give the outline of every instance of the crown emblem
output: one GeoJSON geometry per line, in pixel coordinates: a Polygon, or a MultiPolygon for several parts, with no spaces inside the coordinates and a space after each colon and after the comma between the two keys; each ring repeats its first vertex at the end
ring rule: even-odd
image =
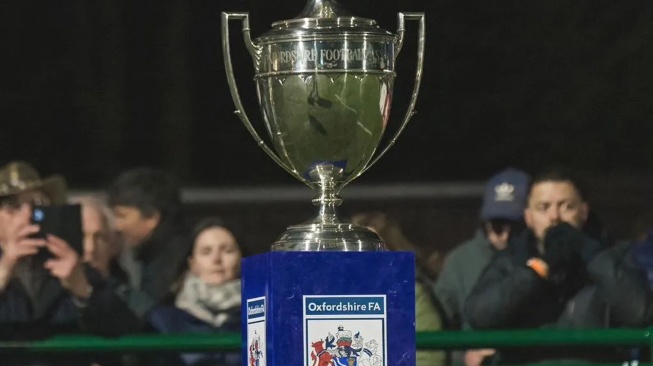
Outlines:
{"type": "Polygon", "coordinates": [[[494,187],[495,193],[495,201],[513,201],[514,199],[514,185],[505,182],[498,185],[494,187]]]}

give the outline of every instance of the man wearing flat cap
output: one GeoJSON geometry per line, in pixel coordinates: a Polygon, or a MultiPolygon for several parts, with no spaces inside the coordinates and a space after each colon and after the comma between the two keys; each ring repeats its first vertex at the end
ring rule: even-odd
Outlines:
{"type": "MultiPolygon", "coordinates": [[[[99,313],[93,303],[104,303],[119,304],[110,291],[94,280],[93,270],[83,265],[79,254],[64,240],[52,235],[41,238],[32,235],[39,232],[39,227],[30,223],[33,205],[58,205],[66,203],[66,181],[59,175],[42,178],[34,168],[25,162],[16,161],[8,164],[0,169],[0,338],[8,339],[41,337],[61,333],[79,333],[82,329],[102,333],[104,328],[109,333],[117,326],[130,322],[123,319],[118,320],[99,313]],[[35,253],[46,250],[51,254],[45,259],[35,253]]],[[[62,358],[55,361],[51,359],[42,364],[76,364],[62,358]]],[[[15,360],[16,364],[32,364],[27,362],[15,360]]],[[[116,316],[121,317],[119,308],[116,316]]]]}

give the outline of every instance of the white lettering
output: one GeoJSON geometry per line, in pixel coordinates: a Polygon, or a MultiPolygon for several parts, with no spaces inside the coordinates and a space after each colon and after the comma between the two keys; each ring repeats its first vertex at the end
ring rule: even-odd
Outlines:
{"type": "Polygon", "coordinates": [[[253,315],[260,314],[265,312],[265,309],[263,305],[259,305],[251,307],[253,306],[248,307],[248,315],[253,315]]]}
{"type": "Polygon", "coordinates": [[[370,302],[367,304],[359,304],[356,302],[344,302],[340,302],[331,304],[324,302],[321,303],[309,302],[307,307],[309,312],[346,312],[369,311],[380,311],[382,308],[378,302],[370,302]]]}
{"type": "Polygon", "coordinates": [[[361,48],[356,48],[352,49],[346,48],[333,49],[325,48],[319,49],[319,56],[317,48],[309,49],[281,51],[273,52],[267,55],[267,61],[270,63],[301,63],[321,61],[324,62],[333,62],[364,61],[372,63],[376,63],[386,61],[387,63],[387,58],[383,50],[369,48],[365,49],[361,48]]]}
{"type": "Polygon", "coordinates": [[[379,310],[380,312],[381,308],[380,305],[376,302],[371,302],[367,305],[369,305],[370,310],[379,310]]]}

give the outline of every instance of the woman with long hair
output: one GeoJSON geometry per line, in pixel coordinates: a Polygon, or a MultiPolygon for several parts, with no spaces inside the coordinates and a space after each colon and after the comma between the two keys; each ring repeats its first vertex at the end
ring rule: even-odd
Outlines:
{"type": "MultiPolygon", "coordinates": [[[[201,221],[193,232],[193,243],[185,265],[181,272],[179,279],[173,286],[171,297],[167,303],[154,309],[149,316],[150,326],[162,333],[207,333],[236,332],[240,331],[241,306],[240,262],[244,252],[236,237],[232,228],[219,218],[209,218],[201,221]]],[[[182,365],[241,365],[240,354],[236,352],[219,352],[221,353],[184,354],[180,355],[182,365]]]]}

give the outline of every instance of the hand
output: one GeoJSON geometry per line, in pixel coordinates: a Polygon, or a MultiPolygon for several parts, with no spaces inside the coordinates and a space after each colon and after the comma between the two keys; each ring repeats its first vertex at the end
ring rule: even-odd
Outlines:
{"type": "Polygon", "coordinates": [[[381,235],[386,232],[389,228],[393,226],[388,217],[384,212],[376,212],[361,213],[357,214],[352,217],[352,222],[357,225],[363,226],[374,232],[378,235],[381,235]]]}
{"type": "Polygon", "coordinates": [[[90,295],[90,285],[88,281],[78,253],[73,249],[63,240],[53,235],[48,235],[46,245],[49,251],[53,254],[54,258],[48,259],[43,266],[56,278],[60,280],[62,287],[68,290],[76,297],[80,299],[87,299],[90,295]]]}
{"type": "Polygon", "coordinates": [[[8,273],[11,273],[17,262],[24,257],[33,255],[37,253],[40,247],[44,247],[46,242],[44,239],[30,238],[30,236],[39,232],[39,225],[29,225],[29,219],[32,211],[28,205],[23,205],[18,213],[13,215],[6,230],[6,239],[2,255],[0,259],[0,267],[8,273]]]}
{"type": "Polygon", "coordinates": [[[542,258],[548,265],[550,274],[563,272],[570,266],[576,264],[575,260],[580,256],[585,240],[583,233],[578,229],[567,223],[563,222],[548,229],[545,235],[544,244],[544,253],[542,258]]]}
{"type": "Polygon", "coordinates": [[[475,350],[466,350],[464,357],[465,366],[480,366],[483,362],[485,358],[492,356],[496,353],[496,349],[479,349],[475,350]]]}

